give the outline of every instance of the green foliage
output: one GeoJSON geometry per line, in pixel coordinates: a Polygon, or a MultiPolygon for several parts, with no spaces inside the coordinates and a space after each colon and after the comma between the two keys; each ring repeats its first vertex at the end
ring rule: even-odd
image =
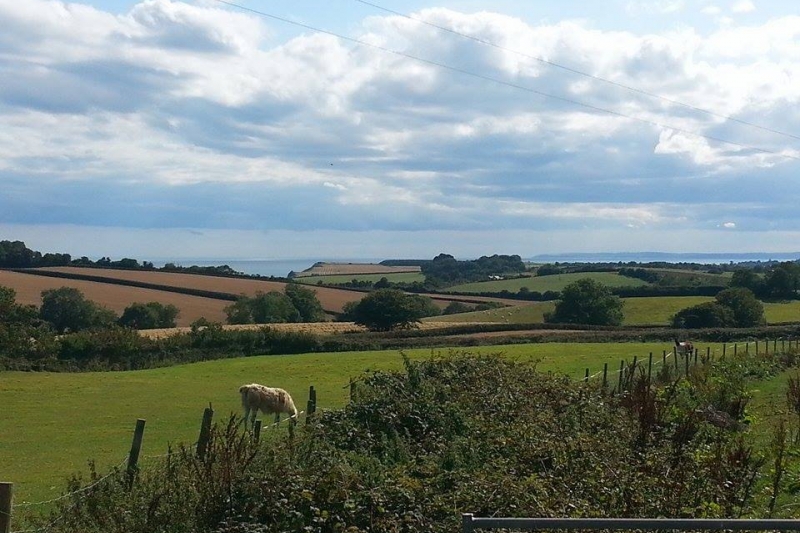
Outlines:
{"type": "Polygon", "coordinates": [[[491,275],[499,275],[509,273],[520,273],[525,272],[526,268],[519,255],[501,255],[483,256],[473,261],[458,261],[451,255],[442,253],[435,257],[432,261],[424,263],[421,267],[427,283],[434,286],[443,286],[487,279],[491,275]]]}
{"type": "Polygon", "coordinates": [[[766,273],[764,281],[764,289],[767,296],[775,298],[795,298],[800,287],[800,264],[793,262],[782,262],[771,270],[766,273]]]}
{"type": "Polygon", "coordinates": [[[717,302],[706,302],[683,309],[675,314],[671,321],[673,327],[680,328],[718,328],[733,327],[735,320],[733,312],[730,308],[723,305],[717,302]]]}
{"type": "Polygon", "coordinates": [[[756,273],[753,269],[745,268],[737,268],[733,273],[730,282],[730,287],[739,287],[751,290],[755,294],[760,294],[763,292],[764,286],[763,278],[756,273]]]}
{"type": "MultiPolygon", "coordinates": [[[[634,379],[630,391],[615,399],[600,388],[536,372],[534,367],[493,356],[455,356],[418,362],[405,360],[405,372],[380,372],[364,375],[345,409],[318,413],[316,421],[287,436],[284,429],[259,446],[237,428],[236,418],[213,428],[208,454],[202,459],[185,447],[174,452],[157,468],[142,469],[130,490],[123,472],[113,472],[108,480],[58,503],[51,532],[83,531],[115,533],[174,532],[259,533],[268,531],[445,532],[458,530],[461,512],[469,510],[480,516],[597,517],[675,517],[730,518],[756,512],[752,489],[764,460],[745,445],[737,428],[722,429],[715,424],[725,404],[737,404],[738,384],[712,374],[659,389],[650,388],[643,379],[634,379]]],[[[97,481],[98,473],[86,481],[74,479],[69,487],[73,492],[97,481]]]]}
{"type": "Polygon", "coordinates": [[[714,302],[707,302],[686,308],[676,313],[671,320],[672,326],[678,328],[721,328],[732,327],[745,328],[763,326],[766,322],[764,315],[764,306],[755,296],[751,290],[743,287],[733,287],[720,291],[717,295],[714,302]]]}
{"type": "Polygon", "coordinates": [[[602,325],[618,325],[622,323],[623,315],[622,311],[623,303],[618,297],[613,296],[610,290],[604,285],[594,280],[587,278],[576,281],[563,289],[561,300],[557,303],[553,312],[545,315],[545,322],[602,325]]]}
{"type": "Polygon", "coordinates": [[[138,302],[126,307],[118,321],[121,326],[129,327],[135,329],[171,328],[176,327],[176,319],[179,314],[179,309],[175,306],[171,304],[164,305],[158,302],[138,303],[138,302]]]}
{"type": "Polygon", "coordinates": [[[304,287],[298,283],[288,283],[285,287],[285,293],[299,313],[301,322],[318,322],[325,320],[325,313],[318,299],[314,290],[304,287]]]}
{"type": "Polygon", "coordinates": [[[50,289],[42,292],[42,303],[39,313],[41,318],[51,324],[60,334],[69,331],[78,331],[90,328],[97,328],[108,327],[116,321],[117,317],[112,311],[101,307],[91,301],[86,299],[80,290],[68,287],[62,287],[57,289],[50,289]]]}
{"type": "Polygon", "coordinates": [[[268,323],[276,323],[299,322],[301,318],[301,314],[287,295],[276,291],[271,291],[266,293],[258,292],[254,297],[242,296],[233,304],[225,308],[228,323],[232,324],[255,323],[261,324],[268,323]]]}
{"type": "Polygon", "coordinates": [[[430,311],[428,301],[416,295],[407,295],[400,290],[392,289],[379,289],[367,295],[356,304],[345,307],[345,312],[356,324],[363,325],[373,331],[387,331],[395,329],[405,329],[411,327],[430,311]]]}
{"type": "Polygon", "coordinates": [[[716,299],[717,302],[731,309],[734,317],[734,326],[739,327],[753,327],[765,324],[764,311],[763,305],[755,296],[752,291],[746,288],[738,287],[724,290],[717,294],[716,299]]]}

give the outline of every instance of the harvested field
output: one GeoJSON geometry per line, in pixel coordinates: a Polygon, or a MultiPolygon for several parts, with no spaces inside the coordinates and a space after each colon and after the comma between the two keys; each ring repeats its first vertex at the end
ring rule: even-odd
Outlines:
{"type": "Polygon", "coordinates": [[[175,305],[180,311],[177,321],[178,325],[185,326],[202,317],[212,321],[225,322],[224,308],[231,303],[223,300],[186,295],[164,291],[79,280],[46,277],[0,270],[0,285],[12,288],[16,291],[16,301],[21,304],[41,305],[41,291],[63,287],[71,287],[80,290],[86,298],[119,314],[128,306],[135,302],[156,302],[175,305]]]}
{"type": "MultiPolygon", "coordinates": [[[[117,279],[175,287],[226,293],[237,295],[244,294],[252,297],[258,292],[283,291],[286,283],[254,279],[231,278],[193,274],[147,271],[134,271],[110,269],[99,269],[75,267],[53,267],[40,270],[60,272],[77,275],[87,275],[112,279],[117,279]]],[[[320,287],[313,287],[325,312],[340,313],[345,303],[362,299],[365,293],[320,287]]]]}
{"type": "MultiPolygon", "coordinates": [[[[316,323],[287,323],[223,325],[224,330],[238,330],[257,329],[265,326],[282,331],[305,332],[318,335],[326,335],[368,331],[363,326],[359,326],[351,322],[320,322],[316,323]]],[[[191,327],[179,327],[162,329],[140,330],[140,335],[152,338],[162,338],[172,335],[189,332],[191,327]]],[[[444,322],[427,323],[423,322],[419,324],[419,329],[426,330],[442,329],[453,326],[463,326],[468,323],[444,322]]]]}
{"type": "Polygon", "coordinates": [[[296,277],[319,276],[342,275],[371,274],[387,274],[396,273],[419,272],[422,270],[417,266],[388,266],[371,263],[321,263],[315,265],[310,268],[296,274],[296,277]]]}

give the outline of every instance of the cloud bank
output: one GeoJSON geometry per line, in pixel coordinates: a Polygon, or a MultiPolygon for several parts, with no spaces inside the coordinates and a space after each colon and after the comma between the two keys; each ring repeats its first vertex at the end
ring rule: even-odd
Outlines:
{"type": "MultiPolygon", "coordinates": [[[[621,250],[630,232],[653,232],[655,250],[664,231],[737,234],[743,247],[759,232],[800,230],[799,140],[721,118],[727,116],[782,132],[800,132],[800,17],[789,15],[755,26],[724,25],[704,34],[687,27],[656,35],[597,30],[581,20],[535,24],[494,12],[463,13],[443,8],[422,9],[413,17],[497,44],[489,47],[402,17],[376,15],[355,22],[350,38],[474,74],[468,75],[311,30],[279,43],[272,38],[276,21],[212,3],[197,5],[167,0],[146,0],[119,16],[86,5],[42,0],[0,2],[0,187],[0,223],[256,231],[441,232],[561,231],[573,235],[573,242],[560,242],[564,250],[584,249],[581,236],[598,230],[618,235],[621,250]],[[617,86],[554,68],[537,57],[616,82],[617,86]],[[623,89],[619,84],[660,95],[661,99],[623,89]],[[713,111],[709,115],[666,100],[713,111]]],[[[735,2],[730,12],[743,13],[756,9],[751,2],[735,2]]],[[[659,2],[662,11],[686,9],[685,2],[659,2]]]]}

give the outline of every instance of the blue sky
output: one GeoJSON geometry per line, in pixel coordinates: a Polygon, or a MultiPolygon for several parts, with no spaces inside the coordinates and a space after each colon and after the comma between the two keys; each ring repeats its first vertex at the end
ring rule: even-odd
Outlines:
{"type": "Polygon", "coordinates": [[[369,1],[414,18],[400,17],[357,1],[241,1],[239,5],[327,30],[374,46],[318,33],[210,0],[97,1],[84,3],[0,0],[0,238],[25,240],[31,247],[77,255],[233,259],[430,257],[442,251],[464,257],[495,253],[623,252],[628,251],[715,252],[783,252],[800,250],[800,19],[784,1],[613,0],[608,2],[369,1]],[[490,46],[431,26],[441,26],[496,45],[490,46]]]}

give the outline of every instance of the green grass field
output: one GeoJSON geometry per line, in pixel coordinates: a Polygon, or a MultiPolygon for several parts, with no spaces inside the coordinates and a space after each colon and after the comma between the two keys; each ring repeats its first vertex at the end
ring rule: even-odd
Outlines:
{"type": "MultiPolygon", "coordinates": [[[[625,298],[623,311],[624,315],[623,325],[667,325],[675,313],[685,308],[714,300],[710,297],[653,297],[625,298]]],[[[478,322],[501,323],[543,323],[544,313],[553,310],[555,305],[554,301],[534,302],[518,306],[429,318],[424,320],[434,322],[478,322]]],[[[800,321],[800,301],[776,303],[764,303],[766,321],[770,324],[800,321]]]]}
{"type": "MultiPolygon", "coordinates": [[[[239,411],[238,386],[255,381],[288,389],[295,398],[299,409],[305,409],[309,384],[316,386],[319,409],[341,407],[348,400],[348,380],[367,370],[399,369],[403,365],[398,351],[250,357],[207,362],[146,371],[91,373],[0,373],[0,404],[4,407],[0,421],[0,473],[4,481],[15,482],[15,502],[39,502],[58,496],[65,486],[65,479],[74,472],[87,472],[87,460],[95,459],[101,472],[124,461],[129,450],[136,418],[147,419],[142,456],[142,463],[166,452],[168,443],[193,443],[197,438],[203,410],[211,402],[216,412],[216,421],[225,420],[230,413],[239,411]]],[[[600,371],[606,361],[611,369],[618,369],[620,360],[637,356],[642,360],[651,351],[657,354],[670,349],[669,343],[569,344],[542,343],[474,348],[473,352],[504,352],[507,356],[524,360],[540,360],[539,369],[567,373],[578,380],[588,366],[592,373],[600,371]]],[[[430,357],[431,349],[407,351],[412,358],[430,357]]]]}
{"type": "Polygon", "coordinates": [[[294,278],[298,282],[311,285],[316,285],[320,280],[325,284],[342,284],[347,283],[353,280],[377,282],[384,277],[389,281],[395,283],[412,283],[416,281],[424,282],[425,278],[423,274],[419,272],[408,272],[404,273],[372,274],[337,275],[319,276],[306,276],[294,278]]]}
{"type": "Polygon", "coordinates": [[[471,283],[449,287],[447,291],[469,293],[509,291],[516,292],[522,287],[526,287],[532,291],[544,292],[549,291],[560,291],[567,285],[580,279],[587,278],[593,279],[610,287],[637,287],[649,284],[641,280],[627,277],[611,272],[591,272],[587,273],[564,274],[545,276],[539,276],[471,283]]]}
{"type": "MultiPolygon", "coordinates": [[[[713,299],[708,297],[643,297],[623,299],[625,303],[623,310],[624,316],[624,325],[668,325],[671,316],[681,309],[713,299]]],[[[519,306],[430,318],[425,321],[462,322],[521,323],[542,323],[544,319],[544,313],[553,310],[555,306],[554,300],[547,302],[535,302],[519,306]]]]}

